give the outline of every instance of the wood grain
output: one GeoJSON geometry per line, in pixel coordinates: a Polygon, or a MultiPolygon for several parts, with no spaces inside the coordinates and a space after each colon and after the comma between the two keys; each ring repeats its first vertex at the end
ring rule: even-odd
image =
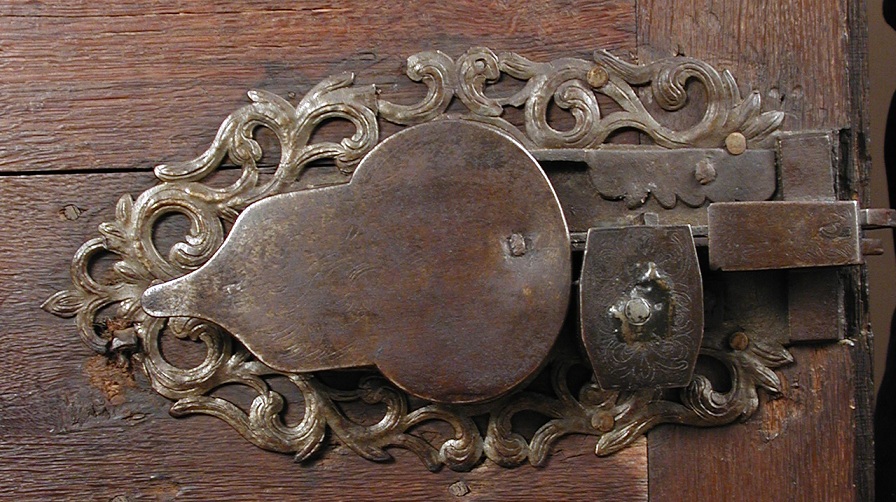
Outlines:
{"type": "Polygon", "coordinates": [[[758,413],[744,423],[716,429],[660,426],[648,434],[651,500],[664,501],[720,500],[731,501],[750,501],[857,500],[854,473],[856,457],[856,409],[853,352],[864,349],[845,343],[814,347],[792,347],[795,363],[780,370],[784,391],[783,397],[775,401],[763,397],[758,413]]]}
{"type": "Polygon", "coordinates": [[[786,113],[784,128],[789,130],[848,127],[850,120],[850,104],[848,83],[847,44],[849,35],[847,10],[850,0],[837,0],[821,2],[814,0],[781,0],[720,2],[711,0],[644,0],[638,2],[638,55],[645,60],[679,54],[706,60],[718,68],[730,70],[744,95],[753,89],[760,91],[764,109],[780,109],[786,113]]]}
{"type": "Polygon", "coordinates": [[[346,447],[332,443],[309,465],[296,465],[290,456],[262,451],[246,441],[222,421],[201,415],[177,420],[167,414],[170,402],[154,393],[139,372],[133,374],[90,352],[79,340],[72,320],[59,319],[38,309],[41,302],[55,290],[69,286],[68,263],[81,242],[96,235],[97,224],[114,218],[114,203],[122,193],[136,194],[154,183],[149,173],[8,176],[0,179],[0,211],[5,221],[0,233],[0,498],[22,500],[62,499],[75,500],[109,500],[118,495],[131,500],[240,500],[276,498],[322,500],[351,498],[407,500],[457,499],[453,493],[469,490],[462,500],[573,499],[577,498],[647,500],[646,440],[616,455],[600,459],[593,454],[595,438],[571,437],[559,443],[546,468],[503,469],[487,462],[468,474],[446,470],[432,475],[411,453],[396,450],[394,463],[375,464],[362,459],[346,447]]]}
{"type": "MultiPolygon", "coordinates": [[[[792,398],[774,402],[748,423],[723,430],[702,431],[667,426],[656,429],[649,437],[652,500],[869,500],[873,497],[871,484],[870,385],[866,289],[862,272],[850,270],[844,283],[846,342],[855,346],[835,345],[819,348],[799,347],[793,351],[798,364],[783,372],[791,377],[808,375],[825,383],[822,388],[803,389],[792,398]],[[791,431],[772,441],[763,443],[760,433],[763,413],[785,417],[791,431]],[[695,471],[692,463],[710,458],[715,461],[695,471]]],[[[649,59],[680,53],[706,60],[718,67],[731,70],[742,92],[758,89],[765,107],[785,111],[784,129],[841,129],[841,166],[837,178],[840,199],[868,201],[866,32],[863,0],[838,0],[827,2],[779,0],[760,2],[717,2],[710,0],[645,0],[638,3],[638,54],[649,59]]]]}
{"type": "MultiPolygon", "coordinates": [[[[146,171],[159,163],[190,159],[205,149],[225,116],[247,102],[245,90],[260,87],[296,101],[325,76],[353,70],[361,83],[376,83],[390,99],[408,104],[423,96],[423,87],[404,78],[404,58],[420,50],[439,49],[455,57],[476,44],[518,52],[535,60],[567,56],[587,58],[596,47],[649,60],[681,53],[732,71],[743,93],[758,88],[766,109],[785,110],[787,130],[848,128],[839,181],[840,196],[867,201],[865,40],[861,0],[814,1],[604,0],[588,3],[525,1],[448,2],[403,0],[384,5],[344,0],[287,4],[266,0],[242,6],[199,0],[186,6],[169,1],[98,3],[59,0],[44,2],[2,2],[0,9],[0,223],[0,499],[147,500],[346,499],[575,499],[646,500],[648,493],[648,446],[652,500],[870,500],[870,399],[866,302],[860,270],[852,271],[846,290],[846,337],[857,343],[794,348],[796,363],[783,371],[786,391],[782,400],[764,401],[758,415],[745,423],[713,430],[662,426],[632,447],[608,458],[593,457],[593,438],[570,437],[560,443],[547,467],[506,470],[487,463],[470,473],[428,473],[413,455],[397,450],[395,463],[373,465],[334,441],[309,465],[294,465],[290,457],[258,450],[217,419],[199,416],[176,420],[167,414],[169,402],[152,391],[145,380],[92,354],[79,340],[72,321],[55,318],[38,309],[45,297],[68,285],[68,262],[81,242],[97,235],[96,225],[113,217],[115,200],[125,191],[135,195],[155,183],[147,172],[89,174],[102,171],[146,171]]],[[[782,309],[786,301],[766,299],[782,309]]],[[[682,116],[692,121],[700,110],[682,116]]]]}
{"type": "Polygon", "coordinates": [[[635,0],[607,0],[553,5],[538,0],[473,2],[402,1],[386,4],[340,0],[331,2],[304,2],[286,7],[275,1],[223,7],[208,1],[192,2],[188,8],[174,2],[124,3],[114,6],[78,1],[63,1],[5,5],[0,16],[0,172],[20,172],[150,168],[159,163],[188,160],[205,150],[223,119],[247,101],[246,90],[264,89],[296,101],[326,76],[355,71],[359,83],[376,83],[386,98],[408,104],[425,96],[425,86],[411,82],[404,74],[405,58],[422,50],[439,49],[456,58],[471,46],[487,46],[500,51],[515,51],[532,59],[550,59],[564,56],[590,58],[593,49],[604,48],[624,56],[635,49],[635,0]]]}
{"type": "MultiPolygon", "coordinates": [[[[850,129],[841,135],[848,138],[847,145],[850,151],[842,160],[843,170],[840,181],[841,197],[858,199],[863,207],[869,207],[871,202],[870,177],[871,173],[869,87],[870,82],[868,68],[868,23],[866,2],[862,0],[849,1],[847,16],[849,22],[847,51],[849,74],[850,129]]],[[[858,500],[871,500],[875,498],[875,473],[873,413],[874,389],[872,362],[873,338],[870,322],[867,275],[867,267],[850,271],[845,291],[848,298],[846,322],[849,327],[849,335],[859,349],[853,352],[855,383],[856,421],[855,448],[856,452],[855,471],[856,494],[858,500]]],[[[887,494],[879,494],[879,499],[884,500],[887,494]]]]}

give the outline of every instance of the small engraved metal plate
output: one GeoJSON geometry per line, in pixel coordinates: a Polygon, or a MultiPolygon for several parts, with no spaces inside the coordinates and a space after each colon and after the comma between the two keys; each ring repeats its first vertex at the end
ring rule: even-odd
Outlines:
{"type": "Polygon", "coordinates": [[[731,271],[853,265],[862,263],[861,237],[858,204],[851,201],[836,202],[752,202],[711,204],[708,209],[710,252],[711,268],[731,271]]]}
{"type": "Polygon", "coordinates": [[[703,334],[703,305],[701,276],[694,241],[689,226],[632,226],[624,228],[591,229],[588,233],[580,283],[581,320],[582,340],[591,360],[597,382],[602,388],[630,390],[686,386],[691,379],[703,334]]]}

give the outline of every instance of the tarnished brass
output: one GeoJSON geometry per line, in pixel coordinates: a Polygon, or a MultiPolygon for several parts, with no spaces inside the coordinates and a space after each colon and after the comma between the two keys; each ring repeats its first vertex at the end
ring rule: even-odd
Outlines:
{"type": "Polygon", "coordinates": [[[746,137],[740,132],[733,132],[726,137],[725,142],[726,148],[731,155],[741,155],[747,150],[746,137]]]}

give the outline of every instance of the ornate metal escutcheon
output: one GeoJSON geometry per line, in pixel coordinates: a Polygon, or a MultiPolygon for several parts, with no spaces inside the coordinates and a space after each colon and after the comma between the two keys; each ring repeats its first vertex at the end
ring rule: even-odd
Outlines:
{"type": "Polygon", "coordinates": [[[588,233],[580,282],[581,324],[583,342],[591,361],[597,383],[601,388],[632,390],[643,388],[684,387],[690,382],[703,335],[702,288],[698,259],[691,231],[687,226],[641,227],[591,229],[588,233]]]}
{"type": "MultiPolygon", "coordinates": [[[[296,104],[264,91],[249,92],[251,103],[227,117],[207,151],[192,161],[156,167],[159,184],[136,197],[121,197],[114,218],[78,251],[72,262],[73,287],[52,296],[43,307],[58,316],[75,317],[82,340],[98,353],[129,359],[146,373],[154,389],[172,401],[171,415],[208,414],[224,420],[257,446],[305,459],[321,448],[328,433],[368,460],[388,460],[388,447],[413,450],[429,469],[471,470],[486,458],[502,466],[544,465],[554,442],[567,433],[596,435],[599,456],[618,451],[661,422],[713,427],[751,416],[759,406],[759,388],[773,395],[782,387],[774,368],[793,362],[781,330],[725,316],[721,301],[732,301],[716,286],[728,272],[856,265],[875,245],[862,238],[861,228],[894,225],[894,215],[835,200],[833,173],[837,146],[830,132],[782,133],[783,112],[762,109],[758,93],[742,97],[732,75],[685,56],[634,65],[599,50],[592,60],[569,58],[539,63],[515,54],[474,47],[456,59],[434,50],[409,57],[406,76],[427,86],[426,98],[413,106],[390,102],[374,85],[356,86],[348,73],[320,82],[296,104]],[[154,241],[157,221],[172,212],[189,217],[190,231],[165,254],[154,241]],[[178,367],[163,354],[162,339],[204,344],[206,357],[193,368],[178,367]],[[697,120],[675,130],[666,118],[688,107],[691,86],[701,86],[705,107],[697,120]],[[279,140],[280,160],[272,173],[258,167],[263,151],[255,130],[268,128],[279,140]],[[285,377],[301,395],[302,419],[285,420],[285,395],[270,380],[285,377]],[[314,132],[333,119],[349,122],[355,132],[339,141],[315,140],[314,132]],[[226,159],[240,167],[239,179],[223,188],[208,180],[226,159]],[[101,281],[91,276],[91,263],[103,253],[115,256],[114,277],[101,281]],[[547,421],[526,436],[514,430],[514,416],[533,411],[547,421]],[[375,424],[355,420],[344,410],[347,402],[384,412],[375,424]],[[321,373],[350,369],[363,373],[349,388],[332,385],[321,373]],[[242,408],[216,391],[227,384],[252,394],[251,406],[242,408]],[[724,384],[697,362],[702,358],[720,362],[728,380],[724,384]],[[418,428],[433,420],[448,424],[450,433],[419,435],[418,428]],[[516,91],[491,91],[498,80],[517,81],[516,91]],[[401,130],[380,141],[382,123],[400,126],[401,130]],[[640,144],[620,144],[620,137],[634,129],[640,144]],[[555,120],[553,107],[567,114],[555,120]]],[[[796,280],[789,283],[795,298],[812,303],[796,280]]]]}

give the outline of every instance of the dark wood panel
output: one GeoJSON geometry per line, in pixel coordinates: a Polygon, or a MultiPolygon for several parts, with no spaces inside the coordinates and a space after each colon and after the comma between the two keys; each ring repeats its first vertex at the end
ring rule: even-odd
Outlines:
{"type": "Polygon", "coordinates": [[[45,2],[6,6],[0,17],[0,172],[125,168],[148,169],[159,163],[191,159],[207,147],[224,117],[247,102],[246,90],[265,89],[296,101],[323,77],[347,71],[356,72],[359,82],[379,84],[385,97],[407,104],[423,97],[426,88],[404,77],[405,58],[421,50],[440,49],[455,58],[474,45],[516,51],[532,59],[550,59],[563,56],[590,57],[594,49],[605,48],[623,56],[635,50],[635,0],[603,0],[581,4],[556,5],[534,0],[522,2],[357,2],[342,0],[328,3],[306,2],[284,8],[278,4],[220,7],[212,2],[196,2],[188,7],[166,2],[128,3],[112,6],[86,2],[45,2]]]}
{"type": "Polygon", "coordinates": [[[394,463],[372,464],[343,447],[327,453],[328,458],[308,467],[295,464],[286,456],[255,450],[209,417],[170,423],[159,420],[124,428],[109,427],[50,438],[20,437],[10,440],[0,452],[0,474],[5,479],[0,494],[6,500],[110,500],[119,495],[129,500],[541,500],[647,500],[644,439],[630,449],[607,460],[595,460],[589,441],[572,437],[557,444],[560,449],[547,469],[528,467],[507,470],[490,463],[466,474],[446,470],[431,474],[410,454],[397,454],[394,463]]]}
{"type": "Polygon", "coordinates": [[[651,500],[664,501],[720,500],[731,501],[748,501],[857,500],[854,473],[856,454],[856,409],[853,352],[864,349],[845,342],[817,347],[800,346],[791,348],[796,362],[780,370],[785,395],[773,401],[764,396],[758,413],[744,423],[716,429],[700,429],[676,426],[660,426],[648,434],[651,500]]]}
{"type": "Polygon", "coordinates": [[[744,94],[753,89],[759,90],[766,109],[780,109],[786,112],[784,127],[792,130],[801,129],[846,127],[850,122],[850,108],[848,78],[848,0],[821,1],[811,0],[778,0],[721,2],[710,0],[644,0],[638,2],[638,53],[642,58],[651,59],[677,54],[703,59],[719,68],[731,70],[744,94]]]}
{"type": "MultiPolygon", "coordinates": [[[[857,500],[871,500],[875,497],[874,444],[873,414],[874,390],[872,361],[873,339],[869,310],[867,274],[867,268],[850,270],[846,288],[848,335],[856,342],[857,350],[853,352],[855,383],[856,425],[855,447],[856,451],[855,472],[856,496],[857,500]]],[[[869,185],[871,172],[869,91],[868,52],[868,25],[866,0],[853,0],[848,3],[848,49],[850,124],[848,135],[849,152],[844,160],[840,177],[841,198],[859,200],[862,206],[869,207],[871,202],[871,192],[869,185]]],[[[883,500],[887,495],[881,494],[878,499],[883,500]]]]}
{"type": "Polygon", "coordinates": [[[645,440],[607,459],[594,456],[595,438],[571,437],[560,442],[546,468],[503,469],[487,462],[469,473],[456,473],[446,469],[433,475],[410,453],[395,450],[395,463],[375,464],[362,459],[343,445],[331,444],[309,465],[296,465],[290,456],[262,451],[241,438],[233,429],[217,419],[203,416],[174,419],[167,414],[169,402],[152,391],[145,379],[90,352],[78,339],[73,321],[56,318],[38,309],[41,302],[55,290],[69,286],[68,267],[71,256],[83,241],[97,235],[97,225],[114,217],[114,203],[122,193],[136,194],[154,183],[149,173],[9,176],[0,178],[0,212],[5,218],[0,230],[0,499],[32,499],[109,500],[118,495],[134,500],[194,499],[199,500],[295,499],[324,500],[352,498],[372,499],[451,500],[467,490],[463,500],[574,499],[578,498],[643,500],[647,499],[647,453],[645,440]]]}

